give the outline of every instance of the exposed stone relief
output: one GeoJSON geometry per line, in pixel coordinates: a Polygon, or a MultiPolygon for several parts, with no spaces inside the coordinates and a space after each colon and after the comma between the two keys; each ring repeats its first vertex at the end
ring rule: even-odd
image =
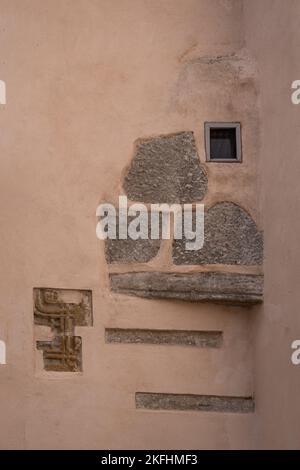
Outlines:
{"type": "Polygon", "coordinates": [[[157,203],[162,202],[171,204],[174,203],[190,203],[202,200],[207,190],[208,179],[204,168],[200,163],[193,132],[181,132],[175,134],[165,135],[138,141],[132,162],[124,180],[124,188],[128,196],[132,200],[141,201],[145,203],[157,203]]]}
{"type": "Polygon", "coordinates": [[[194,265],[201,264],[251,265],[258,265],[262,264],[263,258],[263,237],[262,232],[258,231],[255,223],[249,214],[239,206],[231,202],[220,202],[213,206],[205,213],[204,234],[204,245],[201,250],[193,251],[189,251],[185,249],[185,239],[178,240],[174,240],[173,245],[173,259],[175,264],[190,264],[194,265]]]}
{"type": "MultiPolygon", "coordinates": [[[[146,263],[156,258],[156,272],[110,273],[110,283],[112,291],[149,298],[169,298],[193,301],[208,301],[238,304],[252,304],[261,302],[263,297],[263,277],[260,272],[245,274],[231,272],[223,273],[214,272],[185,274],[165,273],[159,271],[159,251],[161,240],[154,240],[148,239],[107,240],[105,246],[107,263],[146,263]]],[[[181,132],[174,134],[164,135],[138,141],[132,161],[124,177],[123,186],[129,199],[144,204],[181,204],[194,204],[202,201],[208,191],[208,178],[204,166],[200,163],[193,132],[181,132]]],[[[260,266],[263,262],[263,234],[257,227],[255,222],[247,211],[237,204],[230,201],[219,201],[205,211],[204,222],[204,246],[200,249],[188,250],[186,237],[171,240],[169,267],[189,265],[260,266]]]]}
{"type": "Polygon", "coordinates": [[[46,371],[54,371],[77,372],[82,370],[82,341],[81,337],[75,335],[75,326],[92,326],[92,292],[88,290],[75,290],[40,288],[36,288],[34,291],[34,324],[50,327],[54,338],[50,341],[37,341],[37,348],[43,352],[44,367],[46,371]]]}

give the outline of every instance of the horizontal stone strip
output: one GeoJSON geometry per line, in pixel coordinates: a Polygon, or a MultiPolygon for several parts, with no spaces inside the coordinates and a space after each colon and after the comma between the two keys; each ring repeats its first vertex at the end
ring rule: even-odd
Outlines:
{"type": "Polygon", "coordinates": [[[253,304],[262,302],[263,298],[263,276],[250,274],[228,273],[213,272],[189,273],[185,274],[175,273],[147,272],[134,272],[130,273],[114,273],[110,274],[110,283],[112,291],[125,294],[148,298],[174,299],[192,301],[198,301],[237,304],[253,304]]]}
{"type": "Polygon", "coordinates": [[[239,397],[227,396],[205,395],[181,394],[157,393],[137,392],[135,396],[136,405],[136,409],[161,410],[197,411],[219,412],[242,413],[247,413],[254,412],[255,405],[252,397],[239,397]]]}
{"type": "Polygon", "coordinates": [[[108,328],[105,331],[105,337],[106,343],[140,344],[165,345],[185,346],[205,348],[217,348],[221,346],[222,342],[222,331],[199,331],[177,330],[162,330],[140,329],[130,329],[108,328]]]}

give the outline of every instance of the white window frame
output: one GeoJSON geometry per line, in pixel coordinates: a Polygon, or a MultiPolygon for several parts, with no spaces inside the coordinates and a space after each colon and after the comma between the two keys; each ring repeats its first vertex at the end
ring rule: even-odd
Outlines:
{"type": "Polygon", "coordinates": [[[241,132],[241,124],[238,122],[205,122],[204,126],[205,132],[205,140],[206,160],[207,162],[218,163],[242,163],[242,155],[241,132]],[[210,130],[219,128],[228,128],[235,129],[236,141],[236,159],[217,159],[211,158],[210,145],[210,130]]]}

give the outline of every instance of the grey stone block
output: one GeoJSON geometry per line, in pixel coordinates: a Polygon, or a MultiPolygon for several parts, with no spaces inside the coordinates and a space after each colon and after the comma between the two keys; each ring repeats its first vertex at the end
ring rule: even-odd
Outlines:
{"type": "Polygon", "coordinates": [[[110,283],[112,291],[124,294],[133,295],[146,298],[176,299],[180,300],[212,302],[247,305],[254,304],[262,302],[263,296],[263,276],[259,275],[250,275],[234,273],[207,272],[186,274],[176,273],[144,272],[136,273],[110,274],[110,283]]]}
{"type": "Polygon", "coordinates": [[[107,343],[130,344],[141,344],[164,345],[169,345],[182,346],[216,348],[221,346],[222,342],[222,331],[198,331],[176,330],[161,330],[139,329],[130,329],[108,328],[105,331],[105,339],[107,343]]]}
{"type": "Polygon", "coordinates": [[[214,264],[241,265],[260,265],[263,261],[263,234],[257,228],[255,223],[248,213],[236,204],[229,202],[221,202],[212,207],[205,213],[204,228],[204,244],[203,248],[199,250],[189,251],[185,249],[186,239],[174,240],[173,245],[173,260],[175,264],[180,265],[186,264],[191,265],[214,264]]]}
{"type": "Polygon", "coordinates": [[[252,397],[238,397],[226,396],[204,395],[182,394],[158,393],[137,392],[135,396],[136,405],[136,409],[160,410],[196,411],[222,412],[237,413],[247,413],[254,412],[255,404],[252,397]]]}
{"type": "Polygon", "coordinates": [[[195,143],[193,132],[181,132],[176,134],[160,136],[153,138],[138,141],[135,154],[129,169],[125,177],[123,185],[127,194],[130,199],[147,203],[189,203],[202,200],[207,190],[207,186],[208,182],[206,173],[200,162],[195,143]]]}
{"type": "Polygon", "coordinates": [[[107,263],[144,263],[148,262],[157,255],[160,247],[160,240],[136,240],[136,241],[128,239],[129,240],[106,240],[105,245],[105,254],[107,263]]]}
{"type": "MultiPolygon", "coordinates": [[[[117,220],[117,239],[107,239],[105,242],[105,255],[107,263],[144,263],[148,262],[157,255],[160,248],[161,240],[151,240],[150,236],[150,215],[149,217],[149,224],[148,239],[143,239],[133,240],[128,237],[126,240],[119,239],[118,224],[118,217],[117,220]]],[[[135,218],[133,217],[128,217],[128,223],[135,218]]]]}

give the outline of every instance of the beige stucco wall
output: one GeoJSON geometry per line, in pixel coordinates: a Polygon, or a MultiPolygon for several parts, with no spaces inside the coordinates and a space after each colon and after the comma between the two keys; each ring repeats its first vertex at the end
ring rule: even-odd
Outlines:
{"type": "Polygon", "coordinates": [[[256,316],[254,325],[255,351],[254,383],[257,407],[255,426],[256,433],[255,446],[277,448],[300,448],[299,422],[300,416],[299,394],[300,382],[300,368],[290,362],[292,340],[300,338],[299,295],[299,281],[300,265],[298,241],[299,237],[299,216],[300,192],[299,185],[300,163],[299,159],[300,143],[299,125],[300,107],[291,103],[291,83],[300,77],[299,50],[300,34],[299,30],[300,12],[300,3],[296,0],[285,2],[278,0],[268,0],[258,1],[246,0],[244,11],[247,44],[257,59],[259,72],[259,85],[261,105],[261,127],[262,143],[260,163],[262,211],[264,215],[265,241],[265,297],[263,313],[256,316]]]}
{"type": "Polygon", "coordinates": [[[289,81],[298,78],[291,62],[292,77],[282,68],[275,70],[285,50],[278,37],[275,22],[282,9],[282,2],[246,2],[244,21],[242,0],[0,0],[1,79],[7,83],[7,105],[0,108],[1,196],[1,281],[0,336],[7,344],[7,366],[0,366],[1,448],[253,448],[259,445],[297,445],[289,426],[296,426],[298,373],[289,363],[290,343],[297,331],[296,290],[297,270],[295,221],[297,210],[297,158],[294,141],[284,143],[275,125],[296,136],[297,109],[289,103],[289,81]],[[121,189],[121,177],[132,156],[134,142],[137,138],[186,130],[194,130],[201,162],[205,162],[203,135],[203,121],[242,121],[244,164],[208,166],[209,192],[204,202],[209,205],[219,200],[231,200],[240,204],[251,213],[261,229],[264,215],[266,222],[266,309],[139,299],[112,295],[108,288],[108,271],[101,242],[95,238],[96,208],[100,200],[115,201],[121,189]],[[94,327],[76,329],[83,339],[83,373],[44,373],[41,355],[34,345],[39,333],[33,324],[32,290],[35,286],[93,290],[94,327]],[[137,411],[133,397],[136,391],[230,395],[256,395],[257,413],[247,415],[214,413],[137,411]],[[220,330],[224,331],[224,347],[217,350],[138,345],[110,345],[104,343],[104,328],[114,327],[220,330]],[[268,3],[274,4],[267,35],[255,18],[261,8],[266,16],[268,3]],[[272,103],[272,82],[279,88],[272,103]],[[279,225],[278,208],[287,225],[279,225]],[[282,108],[294,119],[282,119],[282,108]],[[260,35],[268,40],[260,51],[260,35]],[[261,126],[259,120],[259,86],[261,96],[261,126]],[[272,37],[281,45],[272,50],[272,37]],[[289,245],[287,254],[282,248],[284,241],[289,245]],[[259,193],[265,194],[261,207],[259,193]],[[272,113],[273,124],[266,119],[272,113]],[[256,55],[261,72],[258,76],[256,55]]]}

